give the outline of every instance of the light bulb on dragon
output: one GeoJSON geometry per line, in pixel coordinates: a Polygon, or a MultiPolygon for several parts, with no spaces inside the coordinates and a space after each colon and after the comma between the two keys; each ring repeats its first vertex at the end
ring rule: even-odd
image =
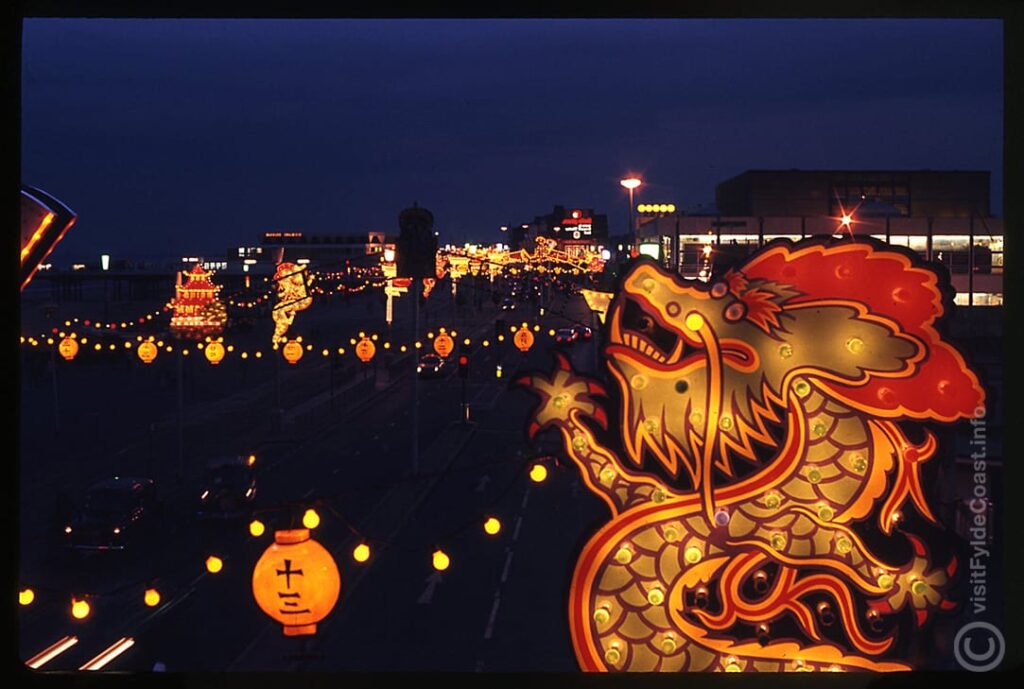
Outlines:
{"type": "Polygon", "coordinates": [[[678,277],[643,259],[627,272],[606,316],[605,360],[622,399],[613,429],[625,457],[600,444],[596,428],[609,429],[605,386],[574,371],[561,353],[551,375],[527,375],[516,380],[539,397],[527,433],[555,427],[587,487],[607,504],[613,517],[583,546],[569,592],[569,623],[577,660],[586,671],[883,671],[912,669],[907,658],[892,656],[898,626],[882,624],[908,612],[918,627],[934,612],[954,609],[948,595],[957,560],[933,561],[924,540],[900,522],[910,509],[937,525],[922,483],[921,468],[937,451],[936,435],[927,430],[914,443],[903,428],[909,422],[954,422],[983,415],[984,391],[962,356],[935,328],[951,301],[948,288],[916,255],[872,241],[778,240],[708,285],[678,277]],[[859,531],[872,519],[883,542],[899,541],[909,556],[893,562],[876,554],[859,531]]]}

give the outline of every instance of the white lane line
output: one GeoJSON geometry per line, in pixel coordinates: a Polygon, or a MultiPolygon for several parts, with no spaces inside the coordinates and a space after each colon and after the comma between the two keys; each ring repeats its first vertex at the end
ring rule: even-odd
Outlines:
{"type": "Polygon", "coordinates": [[[490,639],[493,633],[493,629],[499,605],[500,605],[500,596],[496,593],[490,617],[483,635],[483,639],[490,639]]]}
{"type": "Polygon", "coordinates": [[[518,515],[516,521],[515,528],[513,534],[513,541],[517,541],[522,522],[522,515],[518,515]]]}
{"type": "Polygon", "coordinates": [[[303,498],[307,498],[311,496],[316,490],[316,487],[309,489],[305,494],[304,492],[303,498]]]}
{"type": "Polygon", "coordinates": [[[24,662],[31,669],[38,669],[54,658],[78,643],[78,638],[74,636],[66,636],[24,662]]]}
{"type": "Polygon", "coordinates": [[[135,641],[132,637],[123,637],[79,668],[79,670],[90,670],[94,671],[99,670],[115,659],[134,645],[135,641]]]}
{"type": "Polygon", "coordinates": [[[524,497],[521,503],[521,508],[525,509],[528,502],[529,494],[530,496],[530,492],[531,491],[527,490],[524,495],[524,497]]]}
{"type": "Polygon", "coordinates": [[[507,555],[506,560],[500,580],[503,585],[506,582],[510,566],[513,556],[513,551],[509,548],[507,555]]]}

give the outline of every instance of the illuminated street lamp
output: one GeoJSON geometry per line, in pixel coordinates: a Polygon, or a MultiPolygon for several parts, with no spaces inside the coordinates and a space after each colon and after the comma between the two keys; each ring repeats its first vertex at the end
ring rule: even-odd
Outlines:
{"type": "Polygon", "coordinates": [[[632,237],[635,231],[633,216],[634,200],[634,190],[640,186],[643,182],[638,178],[634,177],[631,177],[620,180],[620,185],[627,189],[629,193],[629,236],[632,237]]]}
{"type": "Polygon", "coordinates": [[[383,252],[384,261],[388,263],[393,263],[395,260],[395,250],[390,247],[386,247],[383,252]]]}

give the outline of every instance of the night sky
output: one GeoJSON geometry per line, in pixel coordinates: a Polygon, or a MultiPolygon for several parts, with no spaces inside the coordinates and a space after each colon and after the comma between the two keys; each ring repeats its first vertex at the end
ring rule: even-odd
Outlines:
{"type": "Polygon", "coordinates": [[[528,221],[559,203],[607,212],[613,233],[624,230],[627,204],[618,180],[632,170],[648,181],[637,201],[713,204],[715,184],[744,170],[761,168],[990,169],[994,214],[1002,214],[1002,27],[1000,21],[926,20],[290,20],[34,20],[24,24],[22,80],[22,179],[63,199],[79,214],[79,221],[50,258],[57,265],[110,253],[117,257],[223,256],[227,247],[254,243],[267,230],[345,233],[397,229],[397,213],[414,200],[433,210],[443,241],[499,241],[501,224],[528,221]]]}

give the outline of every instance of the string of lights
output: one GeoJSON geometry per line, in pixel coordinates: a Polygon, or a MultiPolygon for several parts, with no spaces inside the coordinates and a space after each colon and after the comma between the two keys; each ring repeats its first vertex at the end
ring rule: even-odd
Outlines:
{"type": "MultiPolygon", "coordinates": [[[[343,493],[326,496],[318,496],[299,502],[285,502],[253,511],[246,528],[250,538],[261,539],[267,532],[266,515],[287,515],[290,527],[294,528],[298,520],[304,529],[314,530],[323,523],[317,508],[325,510],[334,516],[358,541],[351,554],[352,560],[359,565],[367,563],[376,548],[398,548],[410,551],[415,549],[397,541],[368,535],[338,508],[337,503],[345,498],[343,493]]],[[[69,615],[80,621],[89,618],[98,602],[135,589],[141,590],[143,605],[151,608],[170,601],[161,592],[161,576],[149,576],[123,583],[108,590],[72,591],[41,585],[20,585],[19,590],[19,605],[27,607],[47,598],[69,600],[69,615]]],[[[517,474],[482,509],[483,516],[477,516],[429,541],[436,545],[431,554],[432,566],[438,570],[448,569],[451,562],[450,557],[441,547],[454,541],[474,527],[481,528],[489,536],[497,536],[503,526],[495,508],[520,481],[521,474],[517,474]]],[[[556,456],[547,455],[525,460],[520,459],[491,461],[468,467],[426,473],[389,482],[378,482],[374,486],[383,487],[407,481],[423,481],[435,479],[460,471],[478,471],[500,465],[517,464],[530,467],[527,475],[532,483],[543,483],[547,478],[546,462],[562,467],[556,456]]],[[[211,548],[203,564],[208,574],[216,575],[224,570],[225,558],[221,548],[211,548]]]]}

